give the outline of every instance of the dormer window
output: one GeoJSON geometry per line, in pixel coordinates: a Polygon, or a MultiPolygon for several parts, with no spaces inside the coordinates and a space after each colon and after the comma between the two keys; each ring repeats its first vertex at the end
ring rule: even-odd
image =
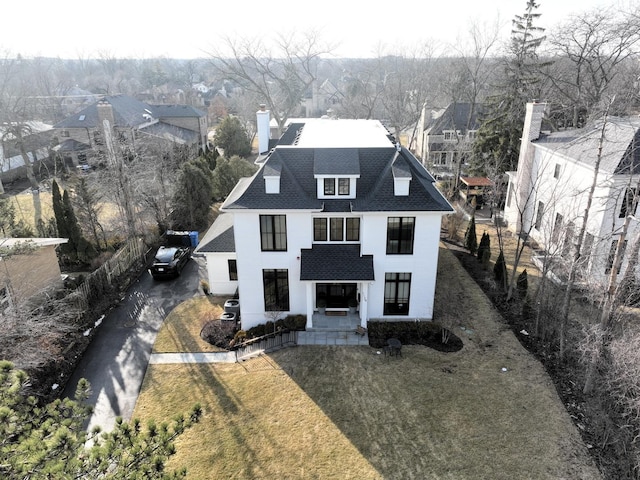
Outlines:
{"type": "Polygon", "coordinates": [[[347,177],[325,177],[317,180],[319,181],[318,188],[320,189],[319,198],[334,198],[337,196],[348,198],[355,198],[355,179],[347,177]]]}
{"type": "Polygon", "coordinates": [[[348,178],[339,178],[338,181],[338,194],[341,195],[349,195],[350,193],[350,179],[348,178]]]}
{"type": "Polygon", "coordinates": [[[331,195],[335,195],[335,179],[331,178],[325,178],[324,181],[324,195],[328,196],[331,195]]]}
{"type": "Polygon", "coordinates": [[[443,132],[444,136],[444,140],[447,141],[451,141],[455,140],[455,132],[453,131],[445,131],[443,132]]]}

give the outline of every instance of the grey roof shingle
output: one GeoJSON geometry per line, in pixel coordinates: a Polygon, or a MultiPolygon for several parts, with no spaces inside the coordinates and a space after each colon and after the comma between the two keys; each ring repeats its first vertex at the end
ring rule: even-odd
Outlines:
{"type": "Polygon", "coordinates": [[[403,148],[396,160],[406,175],[410,174],[412,178],[408,196],[395,196],[394,191],[394,182],[392,166],[396,153],[396,148],[392,144],[387,148],[328,148],[324,149],[281,147],[276,147],[265,161],[263,169],[273,162],[281,164],[279,194],[265,194],[264,180],[260,170],[252,177],[241,181],[224,203],[223,209],[229,211],[241,209],[274,209],[289,210],[293,209],[325,211],[345,211],[346,202],[338,200],[323,200],[317,198],[317,184],[314,175],[318,153],[322,150],[323,172],[329,172],[329,160],[334,158],[336,172],[344,172],[344,167],[339,160],[348,157],[353,161],[349,171],[354,172],[355,159],[357,155],[360,176],[357,180],[357,198],[349,200],[349,207],[353,212],[376,211],[452,211],[452,208],[439,191],[433,186],[434,179],[408,150],[403,148]]]}
{"type": "Polygon", "coordinates": [[[235,241],[233,225],[233,217],[229,214],[220,214],[202,238],[195,250],[196,253],[202,252],[209,253],[221,253],[225,252],[230,253],[235,252],[235,241]]]}
{"type": "Polygon", "coordinates": [[[614,174],[636,174],[640,172],[640,119],[628,117],[624,118],[610,117],[605,124],[601,121],[579,129],[553,133],[541,136],[534,144],[572,159],[591,167],[595,166],[597,160],[601,138],[603,138],[599,170],[603,172],[614,174]]]}
{"type": "Polygon", "coordinates": [[[204,117],[206,114],[202,111],[190,105],[151,105],[152,115],[156,118],[161,119],[165,117],[204,117]]]}
{"type": "Polygon", "coordinates": [[[484,111],[484,106],[481,104],[472,104],[464,103],[450,103],[441,114],[431,120],[425,127],[431,135],[440,135],[446,130],[459,130],[464,134],[469,130],[477,130],[479,127],[479,120],[484,111]]]}
{"type": "Polygon", "coordinates": [[[360,255],[360,246],[349,244],[328,245],[324,244],[315,244],[309,249],[301,249],[301,267],[300,280],[329,281],[375,281],[373,265],[373,255],[360,255]]]}
{"type": "MultiPolygon", "coordinates": [[[[134,127],[149,121],[143,115],[152,112],[151,107],[147,104],[136,99],[125,95],[114,95],[112,96],[106,96],[102,99],[112,105],[114,114],[115,126],[120,127],[134,127]]],[[[76,114],[68,117],[55,125],[54,128],[85,128],[83,127],[96,128],[98,125],[98,117],[97,102],[87,107],[76,114]]]]}

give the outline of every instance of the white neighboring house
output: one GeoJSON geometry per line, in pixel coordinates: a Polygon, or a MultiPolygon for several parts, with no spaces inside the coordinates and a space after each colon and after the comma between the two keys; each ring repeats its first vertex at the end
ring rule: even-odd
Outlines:
{"type": "Polygon", "coordinates": [[[290,125],[275,147],[269,150],[268,111],[263,110],[258,113],[258,132],[261,155],[257,162],[261,166],[256,174],[239,182],[220,209],[223,213],[204,236],[196,251],[205,255],[212,294],[229,294],[238,286],[242,329],[265,323],[270,311],[306,315],[308,329],[314,328],[314,322],[336,322],[354,300],[358,302],[358,323],[365,327],[370,319],[400,320],[413,319],[432,319],[442,216],[454,210],[434,185],[434,179],[409,151],[395,144],[393,138],[379,121],[357,120],[308,119],[290,125]]]}
{"type": "MultiPolygon", "coordinates": [[[[566,265],[573,257],[588,201],[588,194],[594,179],[596,163],[600,149],[600,139],[603,139],[595,190],[581,252],[584,259],[582,267],[583,281],[598,283],[605,282],[612,268],[616,245],[626,219],[629,215],[627,238],[629,244],[634,243],[640,233],[640,222],[635,218],[640,190],[640,119],[611,117],[600,120],[584,128],[552,133],[540,132],[546,103],[529,103],[527,108],[517,172],[509,172],[510,179],[505,208],[505,218],[512,231],[529,232],[532,239],[566,265]]],[[[626,271],[627,255],[623,259],[620,271],[626,271]]]]}

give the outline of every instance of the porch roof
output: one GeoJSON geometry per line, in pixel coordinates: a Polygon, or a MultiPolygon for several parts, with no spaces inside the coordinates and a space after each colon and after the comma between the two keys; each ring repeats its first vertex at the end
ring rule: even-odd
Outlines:
{"type": "Polygon", "coordinates": [[[301,269],[300,280],[325,281],[374,281],[373,255],[360,255],[360,245],[354,244],[341,244],[337,245],[323,244],[315,244],[309,249],[301,249],[301,269]]]}

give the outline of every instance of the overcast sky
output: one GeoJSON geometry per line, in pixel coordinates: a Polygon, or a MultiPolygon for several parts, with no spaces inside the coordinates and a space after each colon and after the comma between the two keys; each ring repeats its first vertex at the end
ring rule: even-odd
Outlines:
{"type": "MultiPolygon", "coordinates": [[[[147,58],[154,57],[191,58],[204,57],[221,35],[262,36],[266,38],[274,31],[301,31],[311,28],[320,30],[323,39],[338,44],[333,55],[340,57],[374,57],[379,44],[411,47],[429,41],[436,45],[459,44],[465,37],[471,21],[489,25],[498,21],[502,28],[502,38],[508,38],[511,18],[525,11],[527,0],[466,0],[440,1],[418,0],[391,1],[369,0],[324,0],[312,2],[301,0],[258,1],[254,0],[222,1],[218,0],[160,1],[138,0],[59,0],[3,1],[0,29],[0,56],[19,53],[28,57],[40,55],[67,58],[92,57],[104,52],[110,56],[147,58]]],[[[551,28],[571,13],[582,12],[601,6],[637,4],[639,0],[539,0],[540,26],[551,28]]]]}

